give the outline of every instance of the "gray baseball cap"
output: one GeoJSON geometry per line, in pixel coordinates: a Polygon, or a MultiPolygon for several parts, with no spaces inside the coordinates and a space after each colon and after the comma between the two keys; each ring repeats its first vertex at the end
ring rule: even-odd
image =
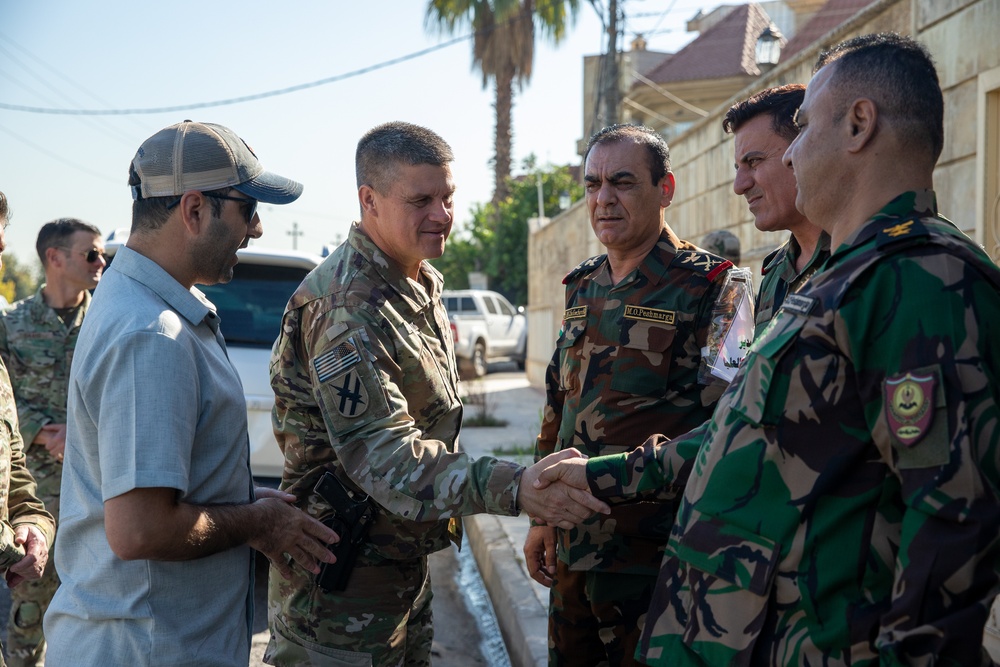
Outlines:
{"type": "Polygon", "coordinates": [[[133,199],[157,197],[178,196],[190,190],[208,191],[231,187],[261,202],[273,204],[286,204],[294,201],[302,194],[303,186],[299,183],[265,170],[251,148],[231,130],[221,125],[186,120],[161,130],[143,142],[132,161],[132,173],[130,177],[133,199]]]}

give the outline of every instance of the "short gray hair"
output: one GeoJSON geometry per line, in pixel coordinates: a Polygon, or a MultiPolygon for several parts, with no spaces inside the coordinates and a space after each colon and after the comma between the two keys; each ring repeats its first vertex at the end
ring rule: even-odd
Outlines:
{"type": "Polygon", "coordinates": [[[359,141],[356,153],[356,169],[357,187],[368,185],[381,194],[386,194],[396,174],[396,169],[400,164],[445,166],[454,160],[453,151],[446,141],[434,132],[424,127],[400,121],[394,121],[377,126],[366,133],[359,141]]]}

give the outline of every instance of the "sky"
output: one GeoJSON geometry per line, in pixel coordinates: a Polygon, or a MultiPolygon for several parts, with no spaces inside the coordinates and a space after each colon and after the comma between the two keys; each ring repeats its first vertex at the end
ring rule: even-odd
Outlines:
{"type": "MultiPolygon", "coordinates": [[[[295,92],[228,105],[152,113],[90,116],[29,112],[0,108],[0,188],[6,194],[13,213],[7,232],[7,249],[24,262],[32,261],[38,227],[57,217],[79,217],[107,232],[130,226],[131,198],[126,182],[129,164],[139,145],[157,130],[187,118],[229,126],[252,146],[266,169],[304,183],[304,195],[292,205],[259,207],[264,234],[254,245],[319,252],[324,244],[341,240],[359,213],[353,156],[358,139],[369,129],[385,121],[402,120],[432,128],[455,149],[456,230],[470,221],[469,208],[492,198],[493,87],[483,88],[481,75],[472,69],[471,38],[441,46],[454,38],[424,26],[426,0],[241,0],[142,2],[118,0],[0,0],[0,104],[67,110],[156,109],[252,96],[334,77],[340,80],[295,92]]],[[[513,100],[514,175],[532,153],[543,164],[579,164],[575,143],[582,138],[582,57],[601,53],[606,41],[599,15],[588,0],[580,0],[576,21],[558,47],[538,37],[532,79],[513,100]]],[[[625,41],[642,32],[651,50],[676,51],[696,36],[684,27],[699,9],[716,6],[692,0],[620,0],[626,13],[625,41]]]]}

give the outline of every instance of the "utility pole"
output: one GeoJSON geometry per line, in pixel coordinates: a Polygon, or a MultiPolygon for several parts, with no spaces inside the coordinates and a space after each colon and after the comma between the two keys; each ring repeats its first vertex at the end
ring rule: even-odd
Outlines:
{"type": "Polygon", "coordinates": [[[608,39],[608,47],[605,55],[606,61],[603,69],[605,76],[603,83],[603,95],[605,104],[604,121],[605,126],[619,122],[620,90],[620,81],[617,39],[618,35],[618,0],[610,0],[609,4],[608,39]]]}
{"type": "Polygon", "coordinates": [[[292,230],[286,232],[286,234],[292,236],[293,250],[297,250],[297,243],[298,237],[304,236],[304,232],[300,230],[297,222],[292,222],[292,230]]]}

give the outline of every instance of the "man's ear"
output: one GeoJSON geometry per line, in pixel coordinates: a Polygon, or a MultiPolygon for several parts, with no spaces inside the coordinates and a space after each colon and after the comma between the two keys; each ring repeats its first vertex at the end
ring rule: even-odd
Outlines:
{"type": "Polygon", "coordinates": [[[875,139],[878,122],[878,108],[873,100],[866,98],[859,98],[850,105],[845,118],[845,122],[850,134],[848,141],[848,151],[855,153],[860,151],[875,139]]]}
{"type": "Polygon", "coordinates": [[[361,185],[358,191],[358,195],[363,215],[370,217],[377,218],[378,214],[378,210],[376,194],[375,190],[369,185],[361,185]]]}
{"type": "Polygon", "coordinates": [[[665,208],[671,204],[675,191],[675,179],[673,173],[669,171],[667,171],[661,183],[661,207],[665,208]]]}
{"type": "Polygon", "coordinates": [[[65,262],[66,258],[61,248],[53,247],[48,247],[45,251],[45,267],[51,266],[61,268],[65,262]]]}
{"type": "Polygon", "coordinates": [[[188,191],[183,194],[177,207],[182,223],[186,231],[193,235],[197,235],[207,227],[213,216],[212,208],[207,196],[198,191],[188,191]]]}

